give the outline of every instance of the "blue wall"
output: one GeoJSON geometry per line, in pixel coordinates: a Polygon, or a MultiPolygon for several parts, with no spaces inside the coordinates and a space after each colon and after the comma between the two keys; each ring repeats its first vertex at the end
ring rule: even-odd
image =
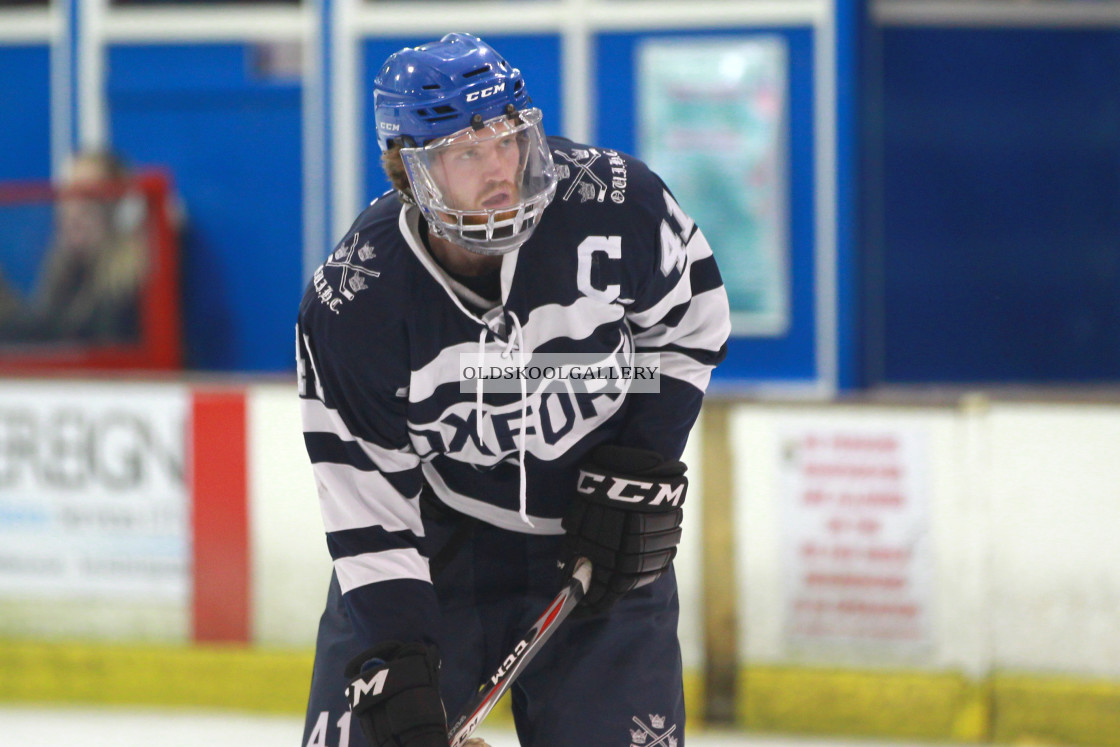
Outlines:
{"type": "MultiPolygon", "coordinates": [[[[182,249],[185,328],[188,366],[204,370],[278,371],[291,369],[291,331],[302,283],[300,90],[298,82],[262,80],[254,74],[251,44],[115,45],[108,50],[107,98],[111,144],[135,164],[166,166],[174,176],[188,214],[182,249]]],[[[781,35],[788,44],[790,59],[790,170],[792,319],[789,333],[779,338],[736,339],[722,377],[804,380],[816,378],[814,188],[813,33],[809,28],[726,29],[692,32],[686,35],[781,35]]],[[[602,34],[593,40],[598,73],[593,106],[595,144],[635,152],[634,55],[641,40],[654,34],[602,34]]],[[[560,76],[562,44],[557,34],[527,35],[490,35],[488,39],[524,71],[534,103],[544,110],[546,131],[563,135],[564,114],[560,76]]],[[[370,96],[363,98],[366,158],[361,167],[364,181],[363,203],[387,187],[378,162],[370,96]]],[[[361,47],[366,92],[378,66],[389,54],[417,40],[403,37],[368,40],[361,47]]],[[[45,50],[37,89],[47,90],[45,50]]]]}
{"type": "Polygon", "coordinates": [[[950,29],[893,28],[884,31],[882,41],[881,181],[867,194],[880,202],[881,226],[869,226],[870,254],[877,259],[868,276],[881,279],[878,295],[882,339],[873,341],[867,367],[878,381],[894,382],[1071,382],[1120,378],[1120,33],[1114,30],[950,29]]]}
{"type": "Polygon", "coordinates": [[[117,46],[109,51],[108,98],[113,146],[135,162],[169,167],[188,212],[182,249],[185,335],[189,367],[214,370],[272,371],[293,369],[293,331],[302,289],[302,164],[300,86],[297,82],[262,78],[256,73],[254,47],[242,44],[117,46]]]}
{"type": "MultiPolygon", "coordinates": [[[[876,27],[865,16],[842,27],[843,43],[866,42],[860,73],[840,49],[840,126],[859,130],[860,170],[839,174],[841,382],[848,384],[1023,381],[1056,382],[1120,380],[1120,31],[1104,29],[1039,29],[876,27]],[[858,110],[849,108],[862,88],[866,93],[858,110]]],[[[133,163],[168,167],[188,210],[183,252],[187,354],[190,367],[207,370],[286,371],[291,369],[291,331],[302,286],[302,152],[300,83],[260,76],[252,44],[113,45],[107,55],[108,121],[111,143],[133,163]]],[[[792,327],[785,337],[737,339],[720,375],[797,381],[816,377],[815,345],[813,32],[806,28],[705,30],[686,35],[780,34],[790,54],[790,207],[792,327]]],[[[0,148],[0,179],[42,179],[50,175],[50,57],[46,45],[5,45],[0,47],[0,134],[11,147],[0,148]]],[[[635,151],[634,53],[647,33],[608,33],[593,37],[595,144],[635,151]]],[[[563,133],[559,36],[510,34],[489,39],[522,68],[550,132],[563,133]]],[[[369,96],[365,96],[364,202],[386,187],[376,157],[369,96]]],[[[359,50],[367,79],[388,54],[415,38],[367,40],[359,50]]],[[[856,135],[840,133],[840,166],[847,164],[846,143],[856,135]]]]}
{"type": "Polygon", "coordinates": [[[39,180],[50,178],[50,92],[49,47],[44,45],[0,46],[0,141],[4,142],[0,150],[0,180],[39,180]]]}

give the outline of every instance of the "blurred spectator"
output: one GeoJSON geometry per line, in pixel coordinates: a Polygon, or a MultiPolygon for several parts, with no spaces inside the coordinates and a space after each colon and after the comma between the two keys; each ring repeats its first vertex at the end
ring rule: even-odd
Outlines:
{"type": "Polygon", "coordinates": [[[143,231],[145,207],[141,197],[121,192],[130,173],[120,158],[108,151],[93,151],[76,154],[69,164],[55,207],[54,235],[38,275],[38,282],[29,298],[17,300],[15,292],[0,279],[0,340],[11,343],[129,343],[139,339],[140,297],[146,266],[146,249],[143,231]]]}

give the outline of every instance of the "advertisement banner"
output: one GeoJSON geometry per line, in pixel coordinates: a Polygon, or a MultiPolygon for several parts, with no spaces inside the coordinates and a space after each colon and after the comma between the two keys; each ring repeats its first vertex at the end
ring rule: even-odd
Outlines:
{"type": "Polygon", "coordinates": [[[184,387],[83,382],[40,384],[8,381],[0,392],[0,595],[28,599],[124,599],[186,603],[189,598],[190,544],[190,503],[185,473],[185,425],[190,402],[184,387]]]}
{"type": "Polygon", "coordinates": [[[753,35],[749,37],[691,37],[646,39],[638,54],[639,153],[670,187],[682,209],[701,227],[717,259],[731,305],[733,335],[780,336],[789,328],[788,159],[786,143],[788,50],[782,37],[753,35]]]}
{"type": "Polygon", "coordinates": [[[785,588],[784,636],[790,648],[804,652],[823,650],[840,653],[871,648],[888,655],[924,651],[931,641],[933,562],[929,498],[929,460],[926,432],[916,428],[818,426],[783,428],[779,469],[785,588]]]}

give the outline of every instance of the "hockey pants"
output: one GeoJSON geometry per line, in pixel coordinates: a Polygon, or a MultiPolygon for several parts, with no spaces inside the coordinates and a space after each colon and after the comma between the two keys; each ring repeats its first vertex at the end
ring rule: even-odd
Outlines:
{"type": "MultiPolygon", "coordinates": [[[[680,650],[677,638],[678,601],[675,577],[671,571],[656,582],[628,594],[606,614],[587,618],[568,617],[503,697],[510,698],[521,747],[628,747],[632,745],[683,747],[685,721],[680,650]]],[[[561,538],[535,536],[505,531],[480,522],[434,581],[443,614],[437,626],[441,659],[441,693],[449,720],[455,718],[483,681],[488,678],[560,588],[562,580],[556,567],[561,538]]],[[[326,608],[321,620],[302,747],[368,747],[357,723],[351,723],[344,694],[347,683],[343,673],[347,661],[367,647],[354,639],[337,580],[332,575],[326,608]]],[[[437,550],[452,534],[456,523],[424,518],[429,543],[437,550]]]]}

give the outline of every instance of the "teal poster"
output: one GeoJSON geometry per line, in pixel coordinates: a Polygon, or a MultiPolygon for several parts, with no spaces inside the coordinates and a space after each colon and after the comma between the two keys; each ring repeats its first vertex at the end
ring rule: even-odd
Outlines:
{"type": "Polygon", "coordinates": [[[757,36],[748,38],[704,37],[649,39],[642,44],[637,55],[639,154],[667,183],[683,209],[697,222],[712,248],[721,269],[731,304],[733,333],[742,336],[781,336],[789,327],[789,301],[786,121],[787,117],[787,48],[782,37],[757,36]]]}

